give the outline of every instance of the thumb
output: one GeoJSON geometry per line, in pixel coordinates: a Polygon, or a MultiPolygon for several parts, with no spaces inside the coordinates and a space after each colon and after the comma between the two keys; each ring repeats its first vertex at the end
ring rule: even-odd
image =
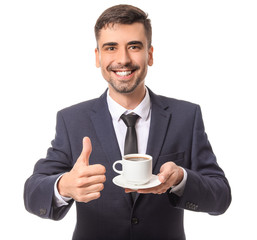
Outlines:
{"type": "Polygon", "coordinates": [[[168,178],[169,178],[170,174],[170,165],[169,167],[168,163],[166,163],[162,165],[160,169],[160,173],[158,175],[159,180],[161,183],[165,183],[168,178]]]}
{"type": "Polygon", "coordinates": [[[83,140],[83,146],[82,151],[78,159],[79,162],[82,162],[85,163],[88,167],[89,163],[89,158],[92,151],[92,147],[90,138],[86,137],[84,137],[83,140]]]}
{"type": "Polygon", "coordinates": [[[166,179],[164,175],[161,173],[159,175],[158,173],[158,178],[161,183],[165,183],[166,179]]]}

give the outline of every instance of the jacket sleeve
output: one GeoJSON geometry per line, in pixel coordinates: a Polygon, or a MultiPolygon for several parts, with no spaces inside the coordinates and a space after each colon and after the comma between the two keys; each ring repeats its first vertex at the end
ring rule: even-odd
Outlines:
{"type": "Polygon", "coordinates": [[[58,112],[57,116],[56,133],[55,138],[52,142],[52,146],[48,149],[46,158],[39,160],[35,165],[33,173],[31,177],[27,179],[24,189],[24,200],[25,208],[30,212],[34,214],[43,218],[48,218],[58,220],[64,217],[73,203],[73,200],[69,205],[58,208],[53,204],[54,185],[58,177],[62,174],[66,172],[71,170],[72,166],[72,159],[69,140],[68,134],[65,125],[61,112],[58,112]]]}
{"type": "Polygon", "coordinates": [[[223,214],[227,209],[231,202],[231,192],[229,184],[224,173],[217,163],[216,158],[213,152],[205,131],[201,111],[199,106],[196,107],[195,117],[192,138],[190,167],[186,169],[188,176],[183,196],[179,197],[174,194],[170,194],[169,197],[172,204],[176,207],[194,211],[205,212],[214,215],[223,214]]]}

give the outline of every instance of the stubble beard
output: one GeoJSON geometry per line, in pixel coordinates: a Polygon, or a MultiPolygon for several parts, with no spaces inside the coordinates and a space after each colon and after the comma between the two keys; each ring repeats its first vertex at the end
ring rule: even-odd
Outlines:
{"type": "MultiPolygon", "coordinates": [[[[117,92],[123,94],[128,94],[133,92],[144,80],[144,77],[146,76],[138,76],[135,82],[132,81],[134,80],[116,80],[111,77],[107,81],[112,88],[117,92]]],[[[128,67],[129,66],[121,67],[120,66],[116,67],[108,66],[107,69],[107,71],[111,71],[116,69],[120,69],[128,67]]],[[[139,70],[140,68],[139,66],[135,65],[131,66],[129,65],[131,70],[132,69],[139,70]]],[[[142,72],[144,72],[146,71],[145,67],[143,70],[142,68],[142,72]]]]}
{"type": "Polygon", "coordinates": [[[127,81],[119,81],[121,82],[117,84],[112,78],[108,81],[108,82],[116,92],[123,94],[125,94],[132,93],[138,86],[143,80],[141,78],[137,78],[134,84],[132,85],[127,81]]]}

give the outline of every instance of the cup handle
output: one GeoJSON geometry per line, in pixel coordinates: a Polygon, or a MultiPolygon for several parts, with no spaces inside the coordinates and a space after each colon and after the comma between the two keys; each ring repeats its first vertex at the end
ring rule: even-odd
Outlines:
{"type": "Polygon", "coordinates": [[[122,174],[122,171],[118,170],[114,167],[116,167],[116,163],[117,165],[118,163],[122,165],[122,160],[117,160],[119,161],[114,162],[112,168],[113,166],[113,170],[117,173],[122,174]]]}

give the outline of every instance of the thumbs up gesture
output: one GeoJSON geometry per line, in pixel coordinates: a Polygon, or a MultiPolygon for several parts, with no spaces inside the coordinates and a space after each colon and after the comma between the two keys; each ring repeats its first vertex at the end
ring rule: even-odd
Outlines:
{"type": "Polygon", "coordinates": [[[90,155],[92,151],[92,147],[90,139],[87,137],[83,137],[83,148],[81,153],[71,171],[64,174],[60,179],[57,186],[59,192],[62,196],[66,197],[70,197],[79,202],[88,202],[96,199],[100,197],[100,193],[104,187],[104,183],[106,179],[105,174],[106,170],[104,166],[99,164],[89,165],[89,161],[90,155]]]}

